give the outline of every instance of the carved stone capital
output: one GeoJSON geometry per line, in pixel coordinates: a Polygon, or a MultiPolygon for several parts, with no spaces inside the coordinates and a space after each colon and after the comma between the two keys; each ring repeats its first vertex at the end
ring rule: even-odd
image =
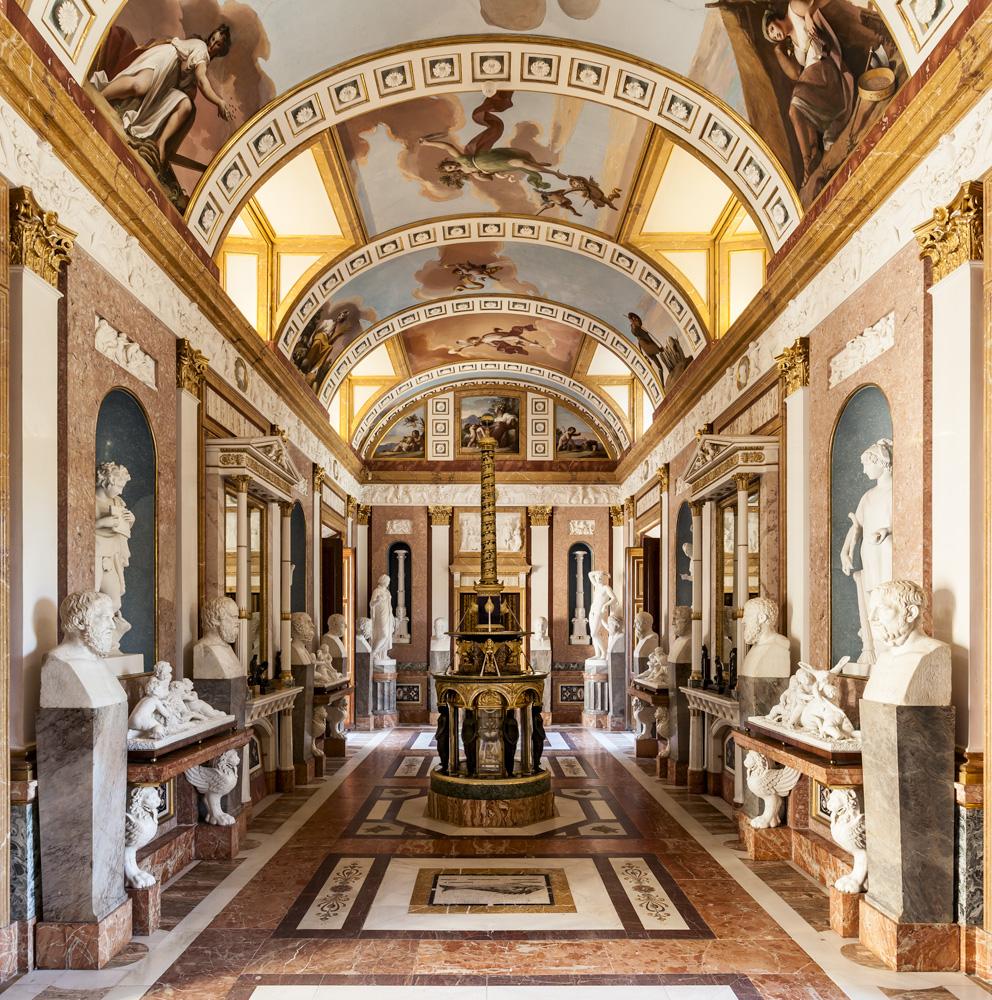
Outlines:
{"type": "Polygon", "coordinates": [[[931,220],[915,229],[916,238],[921,248],[920,257],[931,261],[933,282],[938,282],[966,262],[983,260],[983,189],[981,183],[972,181],[963,185],[949,205],[935,209],[931,220]]]}
{"type": "Polygon", "coordinates": [[[451,524],[453,513],[453,507],[449,505],[428,505],[430,524],[433,526],[446,526],[451,524]]]}
{"type": "Polygon", "coordinates": [[[625,505],[622,504],[618,505],[610,505],[610,517],[611,525],[615,527],[623,526],[625,519],[625,505]]]}
{"type": "Polygon", "coordinates": [[[346,498],[346,517],[352,519],[356,517],[358,504],[357,499],[349,494],[346,498]]]}
{"type": "Polygon", "coordinates": [[[313,470],[312,482],[314,491],[319,492],[322,488],[324,482],[327,476],[327,473],[324,467],[316,465],[313,470]]]}
{"type": "Polygon", "coordinates": [[[547,505],[534,505],[527,508],[529,523],[532,527],[545,526],[549,526],[552,515],[552,507],[547,505]]]}
{"type": "Polygon", "coordinates": [[[240,475],[232,477],[232,481],[239,493],[247,493],[249,488],[250,478],[248,475],[240,475]]]}
{"type": "Polygon", "coordinates": [[[285,501],[280,501],[279,506],[282,518],[287,519],[291,518],[293,511],[295,505],[291,502],[285,501]]]}
{"type": "Polygon", "coordinates": [[[789,347],[776,357],[779,374],[786,397],[796,391],[809,385],[809,337],[800,337],[789,347]]]}
{"type": "Polygon", "coordinates": [[[630,495],[625,499],[624,504],[625,513],[628,518],[633,519],[635,516],[636,505],[634,496],[630,495]]]}
{"type": "Polygon", "coordinates": [[[735,485],[738,492],[744,492],[748,491],[750,487],[751,477],[748,473],[739,473],[734,476],[735,485]]]}
{"type": "Polygon", "coordinates": [[[33,271],[53,286],[57,286],[62,265],[70,261],[76,234],[58,223],[57,213],[41,209],[30,188],[20,187],[11,190],[9,204],[10,215],[9,258],[11,266],[23,266],[33,271]]]}
{"type": "Polygon", "coordinates": [[[669,464],[665,463],[657,470],[657,476],[660,492],[665,493],[669,492],[670,486],[670,471],[669,464]]]}
{"type": "Polygon", "coordinates": [[[198,396],[208,368],[209,362],[207,356],[195,349],[187,339],[181,338],[177,340],[176,369],[176,378],[177,388],[183,389],[193,395],[198,396]]]}
{"type": "Polygon", "coordinates": [[[360,525],[366,525],[370,524],[371,512],[371,506],[366,504],[357,504],[357,523],[360,525]]]}
{"type": "Polygon", "coordinates": [[[704,505],[704,501],[690,501],[690,510],[693,517],[701,517],[703,512],[704,505]]]}

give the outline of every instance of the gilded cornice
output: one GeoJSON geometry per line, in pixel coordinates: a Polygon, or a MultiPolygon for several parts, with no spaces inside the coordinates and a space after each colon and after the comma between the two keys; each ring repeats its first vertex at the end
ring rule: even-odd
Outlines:
{"type": "Polygon", "coordinates": [[[983,188],[981,183],[973,181],[963,185],[950,204],[935,209],[931,220],[915,229],[916,238],[921,248],[920,257],[932,261],[932,282],[937,283],[964,263],[983,260],[983,188]]]}
{"type": "Polygon", "coordinates": [[[610,519],[612,527],[620,527],[624,525],[625,517],[625,504],[610,505],[610,519]]]}
{"type": "Polygon", "coordinates": [[[9,239],[9,258],[11,266],[23,266],[34,272],[49,284],[57,287],[62,266],[70,261],[76,234],[59,224],[57,212],[43,210],[28,187],[12,188],[9,193],[10,226],[9,239]]]}
{"type": "Polygon", "coordinates": [[[317,465],[313,468],[312,482],[315,493],[319,494],[322,489],[323,484],[327,476],[326,470],[323,466],[317,465]]]}
{"type": "Polygon", "coordinates": [[[177,342],[177,362],[176,373],[177,387],[198,397],[208,368],[209,360],[203,353],[195,349],[187,339],[181,337],[177,342]]]}
{"type": "Polygon", "coordinates": [[[453,507],[445,505],[430,505],[428,509],[429,511],[430,524],[433,526],[446,526],[451,524],[453,513],[453,507]]]}
{"type": "Polygon", "coordinates": [[[550,524],[552,515],[552,507],[548,505],[532,505],[527,508],[529,523],[532,527],[548,526],[550,524]]]}
{"type": "Polygon", "coordinates": [[[787,397],[796,391],[809,386],[809,337],[800,337],[775,358],[783,388],[784,395],[787,397]]]}

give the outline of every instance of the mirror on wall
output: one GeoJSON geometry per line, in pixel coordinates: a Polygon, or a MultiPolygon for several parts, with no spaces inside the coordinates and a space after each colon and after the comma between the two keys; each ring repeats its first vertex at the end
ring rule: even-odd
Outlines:
{"type": "MultiPolygon", "coordinates": [[[[267,619],[268,596],[267,592],[266,505],[250,496],[248,500],[249,576],[249,629],[248,660],[267,661],[268,642],[267,619]]],[[[237,602],[237,494],[229,491],[225,493],[225,594],[237,602]]]]}

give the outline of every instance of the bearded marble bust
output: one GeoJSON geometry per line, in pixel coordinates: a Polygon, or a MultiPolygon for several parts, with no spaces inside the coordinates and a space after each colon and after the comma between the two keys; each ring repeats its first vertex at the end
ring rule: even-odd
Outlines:
{"type": "Polygon", "coordinates": [[[312,619],[307,612],[292,612],[290,629],[291,635],[291,664],[296,665],[307,665],[315,662],[315,657],[310,648],[316,633],[316,629],[312,619]]]}
{"type": "Polygon", "coordinates": [[[677,605],[673,608],[672,617],[672,638],[670,642],[668,661],[674,664],[686,664],[691,662],[691,633],[692,611],[688,605],[677,605]]]}
{"type": "Polygon", "coordinates": [[[193,677],[200,679],[232,678],[245,675],[238,656],[230,646],[238,637],[239,620],[238,607],[233,600],[225,596],[206,600],[201,607],[201,623],[203,631],[201,638],[193,648],[193,677]]]}
{"type": "Polygon", "coordinates": [[[788,638],[777,633],[775,627],[778,617],[778,606],[770,598],[759,597],[748,600],[744,605],[743,618],[744,641],[750,647],[745,657],[739,673],[741,677],[766,678],[788,678],[791,672],[790,644],[788,638]]]}

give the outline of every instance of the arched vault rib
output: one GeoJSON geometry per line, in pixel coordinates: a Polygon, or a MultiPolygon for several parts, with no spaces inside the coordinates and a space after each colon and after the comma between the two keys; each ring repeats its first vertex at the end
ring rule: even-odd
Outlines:
{"type": "Polygon", "coordinates": [[[435,42],[366,57],[313,78],[274,100],[238,129],[213,160],[191,196],[186,218],[194,235],[212,255],[246,201],[265,177],[323,130],[371,110],[425,96],[459,93],[492,83],[481,67],[496,57],[505,68],[498,81],[502,89],[564,94],[626,111],[668,131],[718,174],[749,208],[773,251],[778,250],[797,226],[801,215],[798,197],[783,168],[750,125],[723,102],[686,79],[663,68],[634,61],[624,54],[552,39],[522,40],[501,35],[435,42]],[[467,68],[465,79],[429,79],[427,66],[452,59],[467,68]],[[573,71],[579,63],[597,78],[594,87],[579,80],[573,71]],[[536,76],[532,68],[540,63],[552,68],[547,76],[536,76]]]}
{"type": "Polygon", "coordinates": [[[326,407],[356,365],[378,347],[391,338],[413,330],[420,324],[452,316],[479,314],[505,316],[545,318],[572,327],[602,344],[625,363],[641,384],[653,407],[660,405],[662,398],[661,388],[649,364],[628,338],[589,314],[562,304],[535,298],[501,294],[466,296],[440,300],[415,306],[393,315],[368,330],[339,356],[318,391],[319,400],[326,407]]]}
{"type": "Polygon", "coordinates": [[[627,423],[605,399],[578,381],[561,373],[520,362],[476,361],[443,366],[418,374],[395,386],[378,398],[365,414],[352,434],[351,445],[362,456],[390,412],[404,408],[418,398],[424,399],[468,385],[507,388],[509,382],[553,396],[582,413],[603,437],[608,448],[619,456],[631,446],[631,434],[627,423]]]}
{"type": "Polygon", "coordinates": [[[582,227],[552,220],[525,217],[479,216],[432,220],[386,234],[336,260],[305,289],[287,314],[278,339],[284,351],[291,353],[310,316],[335,295],[345,294],[348,281],[398,257],[432,248],[484,242],[513,243],[548,247],[581,255],[627,276],[663,307],[683,335],[683,348],[694,356],[704,348],[708,333],[706,325],[679,282],[665,269],[639,253],[582,227]]]}

